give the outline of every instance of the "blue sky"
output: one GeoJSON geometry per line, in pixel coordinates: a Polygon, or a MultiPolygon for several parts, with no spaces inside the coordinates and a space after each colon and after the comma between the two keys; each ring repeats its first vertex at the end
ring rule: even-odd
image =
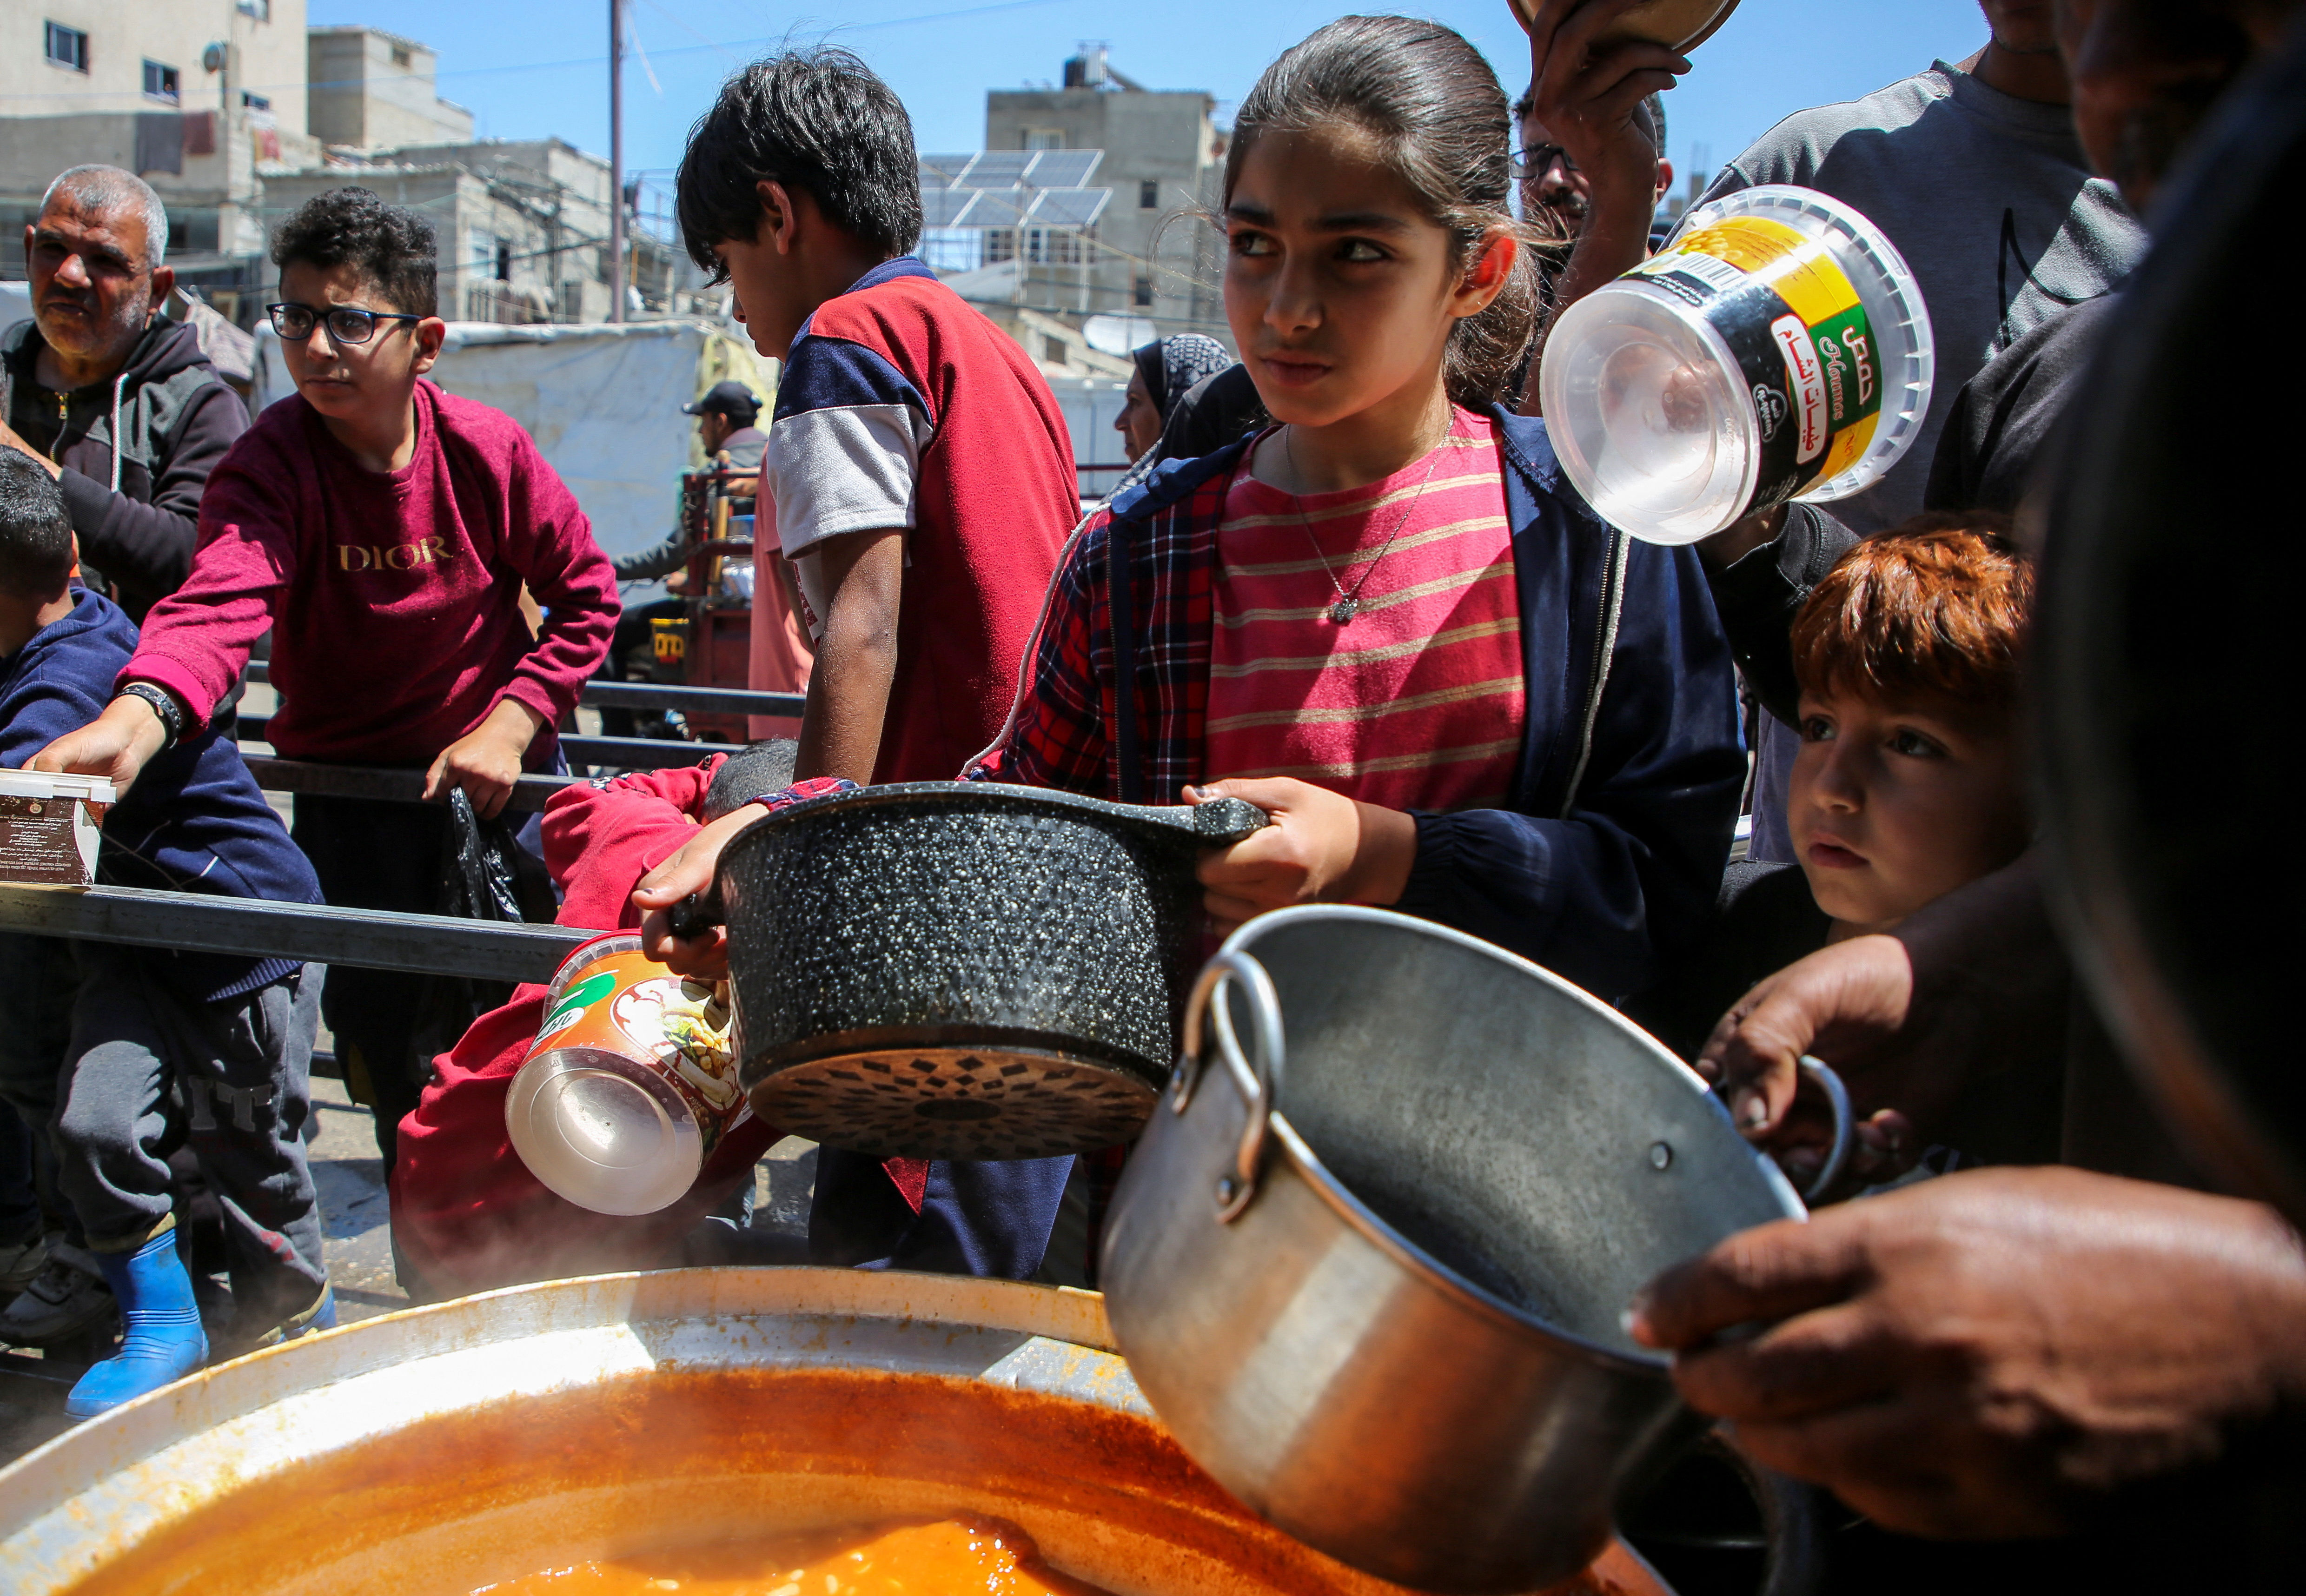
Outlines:
{"type": "MultiPolygon", "coordinates": [[[[985,90],[1058,79],[1063,61],[1082,39],[1107,42],[1115,66],[1151,88],[1207,90],[1230,108],[1277,53],[1345,8],[1330,0],[1171,0],[1151,5],[1066,0],[847,0],[838,7],[739,4],[735,0],[628,0],[634,34],[647,63],[628,56],[626,84],[628,164],[645,170],[675,166],[686,132],[727,73],[783,39],[833,38],[858,51],[898,90],[912,113],[922,149],[970,149],[981,145],[985,90]]],[[[1975,0],[1749,0],[1695,56],[1696,69],[1668,99],[1671,158],[1686,168],[1694,146],[1707,146],[1717,166],[1787,112],[1857,96],[1926,66],[1934,55],[1956,61],[1985,43],[1986,28],[1975,0]]],[[[309,0],[312,23],[366,23],[419,39],[440,52],[443,95],[474,108],[489,137],[557,136],[605,155],[607,0],[309,0]]],[[[1510,94],[1528,81],[1527,45],[1503,0],[1451,0],[1414,9],[1456,27],[1489,55],[1510,94]]]]}

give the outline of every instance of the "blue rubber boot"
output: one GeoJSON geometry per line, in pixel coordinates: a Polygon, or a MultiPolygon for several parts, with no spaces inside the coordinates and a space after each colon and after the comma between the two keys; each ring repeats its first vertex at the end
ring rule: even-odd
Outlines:
{"type": "Polygon", "coordinates": [[[91,1418],[172,1382],[201,1367],[209,1351],[190,1277],[178,1255],[174,1226],[130,1253],[98,1253],[99,1267],[120,1305],[126,1330],[123,1344],[116,1354],[91,1367],[73,1388],[64,1406],[73,1419],[91,1418]]]}

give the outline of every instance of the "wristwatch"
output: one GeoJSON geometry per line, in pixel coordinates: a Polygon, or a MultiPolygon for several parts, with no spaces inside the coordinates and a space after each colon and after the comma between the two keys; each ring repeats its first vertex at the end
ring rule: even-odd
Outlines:
{"type": "Polygon", "coordinates": [[[162,751],[166,752],[178,742],[183,728],[183,713],[174,697],[157,685],[142,681],[132,681],[119,687],[115,698],[132,696],[147,703],[162,722],[165,737],[162,751]]]}

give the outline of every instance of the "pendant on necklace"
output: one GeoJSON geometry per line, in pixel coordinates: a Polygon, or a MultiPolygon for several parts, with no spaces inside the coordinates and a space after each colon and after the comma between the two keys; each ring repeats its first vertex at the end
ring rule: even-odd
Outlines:
{"type": "Polygon", "coordinates": [[[1351,622],[1358,613],[1359,604],[1356,597],[1341,597],[1328,608],[1326,613],[1328,619],[1337,626],[1343,627],[1351,622]]]}

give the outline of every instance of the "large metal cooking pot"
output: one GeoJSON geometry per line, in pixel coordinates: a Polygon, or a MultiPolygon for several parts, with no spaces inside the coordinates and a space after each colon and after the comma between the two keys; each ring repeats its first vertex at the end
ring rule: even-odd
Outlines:
{"type": "MultiPolygon", "coordinates": [[[[1123,1596],[1401,1596],[1301,1546],[1249,1515],[1183,1456],[1147,1409],[1110,1344],[1096,1295],[995,1281],[816,1269],[715,1269],[611,1276],[524,1287],[392,1315],[221,1365],[78,1428],[0,1473],[0,1587],[15,1596],[227,1592],[238,1596],[461,1596],[490,1583],[590,1558],[630,1558],[709,1544],[755,1543],[841,1526],[980,1513],[1017,1523],[1057,1568],[1123,1596]]],[[[1594,1596],[1668,1596],[1634,1557],[1615,1547],[1567,1590],[1594,1596]]]]}
{"type": "Polygon", "coordinates": [[[1806,1211],[1778,1169],[1742,1141],[1701,1080],[1653,1041],[1577,988],[1483,942],[1381,909],[1313,906],[1269,914],[1236,931],[1202,976],[1186,1011],[1184,1058],[1123,1176],[1103,1247],[1102,1276],[1115,1333],[1148,1398],[1189,1454],[1245,1502],[1299,1539],[1384,1578],[1438,1592],[1499,1592],[1539,1586],[1584,1565],[1610,1538],[1616,1505],[1695,1431],[1658,1355],[1631,1342],[1620,1320],[1635,1292],[1662,1268],[1747,1227],[1806,1211]],[[1203,1008],[1224,1065],[1200,1064],[1203,1008]],[[1254,1037],[1253,1065],[1234,1033],[1254,1037]]]}
{"type": "Polygon", "coordinates": [[[741,1014],[742,1079],[757,1115],[794,1132],[868,1155],[1014,1159],[1089,1150],[1130,1139],[1149,1111],[1174,1053],[1174,1016],[1191,971],[1200,900],[1191,868],[1197,849],[1235,841],[1268,823],[1264,813],[1235,798],[1171,809],[1125,806],[1068,793],[984,781],[873,787],[796,806],[747,826],[723,850],[714,888],[729,926],[729,962],[741,1014]]]}

